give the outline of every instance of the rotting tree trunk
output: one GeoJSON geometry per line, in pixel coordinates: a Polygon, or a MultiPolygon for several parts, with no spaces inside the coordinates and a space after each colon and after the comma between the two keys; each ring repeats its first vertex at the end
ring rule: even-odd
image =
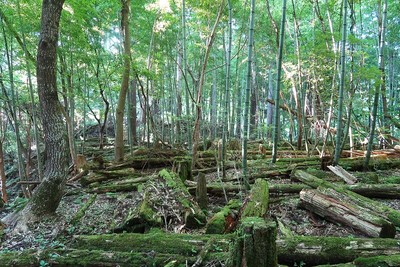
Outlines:
{"type": "Polygon", "coordinates": [[[300,192],[300,203],[302,207],[315,213],[322,217],[334,222],[338,222],[356,229],[370,237],[394,238],[396,230],[393,224],[385,218],[376,213],[372,210],[355,204],[344,194],[338,192],[330,188],[318,188],[317,190],[313,189],[305,189],[300,192]]]}
{"type": "Polygon", "coordinates": [[[124,157],[124,131],[123,122],[125,106],[126,98],[129,86],[130,64],[131,57],[130,46],[130,37],[129,20],[130,0],[121,0],[122,7],[121,10],[122,17],[121,20],[122,31],[124,48],[123,59],[124,57],[124,63],[123,74],[120,93],[116,110],[116,123],[115,130],[116,128],[115,145],[115,161],[119,162],[123,161],[124,157]]]}
{"type": "Polygon", "coordinates": [[[312,266],[324,264],[333,264],[350,262],[359,257],[367,257],[400,254],[400,249],[397,239],[375,238],[362,238],[340,237],[323,237],[301,236],[295,236],[291,238],[277,240],[278,260],[280,264],[285,264],[292,265],[299,262],[303,262],[307,266],[312,266]]]}
{"type": "Polygon", "coordinates": [[[313,188],[323,187],[333,189],[343,194],[353,203],[362,207],[369,209],[373,207],[374,211],[388,218],[396,227],[400,227],[400,212],[381,203],[347,190],[342,186],[325,181],[314,176],[304,171],[300,170],[293,171],[292,177],[301,181],[309,186],[313,188]]]}
{"type": "Polygon", "coordinates": [[[21,220],[18,221],[18,228],[23,231],[28,230],[25,228],[27,222],[40,219],[44,215],[54,213],[62,197],[67,177],[68,167],[68,142],[65,130],[65,125],[63,121],[62,108],[59,101],[57,93],[56,70],[56,53],[59,23],[64,0],[44,0],[42,6],[41,29],[37,58],[37,81],[41,111],[46,151],[46,160],[44,179],[35,192],[32,198],[21,212],[21,220]]]}

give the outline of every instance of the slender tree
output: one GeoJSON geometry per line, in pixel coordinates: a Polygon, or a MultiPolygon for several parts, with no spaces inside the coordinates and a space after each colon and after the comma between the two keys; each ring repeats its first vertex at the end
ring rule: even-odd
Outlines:
{"type": "Polygon", "coordinates": [[[217,27],[221,17],[224,6],[224,0],[222,0],[217,16],[210,34],[207,41],[207,45],[203,61],[201,68],[200,76],[197,90],[196,105],[196,118],[193,132],[192,163],[192,169],[194,169],[196,162],[197,158],[197,154],[200,137],[200,127],[202,116],[202,95],[205,78],[208,61],[211,49],[215,38],[217,27]]]}
{"type": "Polygon", "coordinates": [[[126,98],[129,86],[130,64],[131,57],[130,46],[130,37],[129,20],[130,0],[121,0],[121,6],[122,4],[121,13],[122,14],[121,21],[121,31],[123,38],[123,43],[124,49],[123,58],[124,64],[122,81],[116,111],[116,125],[115,148],[115,161],[118,162],[123,161],[124,157],[124,138],[123,134],[124,130],[123,123],[124,114],[126,98]]]}
{"type": "Polygon", "coordinates": [[[343,125],[342,119],[343,117],[343,102],[345,79],[346,55],[346,50],[347,24],[347,0],[343,0],[343,18],[342,29],[341,52],[341,58],[340,65],[341,63],[340,81],[339,90],[338,107],[337,130],[336,135],[336,139],[335,144],[336,142],[335,152],[333,160],[333,165],[338,165],[342,149],[341,141],[342,143],[343,125]]]}
{"type": "Polygon", "coordinates": [[[387,17],[387,0],[384,0],[382,13],[383,13],[379,31],[379,47],[378,66],[381,74],[380,81],[375,83],[375,89],[373,106],[372,113],[371,123],[369,135],[369,140],[366,154],[364,164],[364,169],[368,169],[369,162],[372,150],[372,147],[374,142],[375,128],[377,120],[377,114],[379,98],[379,95],[385,85],[385,72],[384,59],[385,37],[387,17]]]}
{"type": "Polygon", "coordinates": [[[252,57],[254,38],[254,28],[255,6],[255,0],[251,0],[250,23],[249,28],[248,51],[247,74],[246,86],[245,101],[244,115],[243,122],[244,120],[243,126],[242,149],[242,168],[244,180],[244,185],[247,190],[251,188],[250,187],[247,175],[247,143],[248,137],[249,119],[250,99],[250,95],[252,83],[251,79],[252,71],[251,72],[252,66],[252,57]]]}
{"type": "Polygon", "coordinates": [[[285,30],[286,12],[286,0],[283,0],[282,11],[282,15],[280,31],[279,46],[278,56],[277,75],[277,80],[275,94],[275,101],[274,118],[273,122],[274,126],[273,135],[273,142],[272,159],[272,163],[275,163],[277,159],[277,147],[279,139],[279,135],[280,121],[279,119],[280,115],[279,111],[280,107],[279,108],[280,94],[281,81],[282,63],[283,51],[285,30]]]}

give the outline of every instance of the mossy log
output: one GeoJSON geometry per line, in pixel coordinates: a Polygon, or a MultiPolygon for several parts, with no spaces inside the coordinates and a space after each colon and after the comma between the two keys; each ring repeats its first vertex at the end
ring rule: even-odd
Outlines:
{"type": "Polygon", "coordinates": [[[345,195],[350,199],[352,203],[368,209],[373,208],[375,212],[389,219],[396,227],[400,227],[400,212],[385,205],[379,202],[366,197],[346,189],[346,188],[337,184],[334,184],[311,175],[304,171],[300,170],[297,170],[292,173],[292,178],[299,180],[304,183],[313,188],[318,188],[319,186],[333,189],[345,195]]]}
{"type": "Polygon", "coordinates": [[[165,158],[159,157],[161,158],[133,158],[129,159],[122,163],[111,166],[106,169],[110,171],[117,170],[119,170],[127,168],[142,169],[154,168],[165,167],[171,167],[173,164],[174,159],[172,158],[165,158]]]}
{"type": "Polygon", "coordinates": [[[206,234],[221,234],[230,232],[236,228],[237,220],[237,215],[242,204],[239,200],[231,199],[227,205],[223,207],[220,211],[214,214],[208,221],[206,227],[206,234]]]}
{"type": "MultiPolygon", "coordinates": [[[[400,168],[400,160],[398,159],[384,158],[386,159],[379,158],[375,158],[371,157],[368,168],[371,170],[384,170],[400,168]]],[[[364,163],[365,159],[363,158],[342,158],[340,161],[340,165],[345,169],[349,171],[364,171],[364,163]]]]}
{"type": "MultiPolygon", "coordinates": [[[[308,266],[324,264],[334,264],[351,262],[355,259],[361,257],[369,257],[385,255],[393,255],[400,254],[400,247],[397,239],[377,238],[326,237],[299,236],[295,236],[290,238],[276,240],[278,258],[279,263],[291,265],[302,262],[308,266]]],[[[160,232],[151,232],[147,234],[136,234],[132,233],[97,235],[85,236],[83,235],[74,237],[71,247],[77,249],[100,250],[118,252],[123,252],[142,253],[152,251],[157,254],[162,253],[176,255],[192,256],[198,255],[210,238],[215,240],[214,247],[209,251],[211,259],[218,252],[224,255],[225,259],[228,258],[228,252],[236,235],[210,235],[168,234],[160,232]]]]}
{"type": "Polygon", "coordinates": [[[97,197],[97,194],[92,194],[87,201],[78,211],[75,215],[70,222],[70,224],[75,224],[79,222],[81,218],[85,215],[85,213],[89,207],[93,204],[97,197]]]}
{"type": "Polygon", "coordinates": [[[251,191],[246,201],[245,201],[241,216],[242,218],[249,217],[257,217],[264,218],[268,210],[269,204],[269,190],[267,181],[261,179],[257,179],[255,183],[252,186],[251,191]]]}
{"type": "Polygon", "coordinates": [[[394,238],[396,231],[395,226],[390,221],[371,210],[353,203],[349,197],[330,188],[319,188],[317,189],[305,189],[300,192],[300,205],[305,208],[331,221],[344,224],[356,229],[370,237],[377,237],[394,238]]]}
{"type": "Polygon", "coordinates": [[[111,180],[129,178],[136,178],[142,176],[143,176],[143,174],[134,169],[130,168],[126,168],[126,169],[110,171],[111,170],[99,170],[95,171],[92,173],[81,178],[80,181],[83,186],[87,186],[90,184],[95,183],[99,183],[111,180]]]}
{"type": "MultiPolygon", "coordinates": [[[[93,250],[81,249],[83,250],[69,249],[65,250],[59,249],[47,249],[45,250],[30,250],[6,252],[0,254],[0,258],[1,266],[25,267],[52,266],[68,267],[72,266],[77,267],[119,266],[123,267],[140,266],[158,266],[163,267],[169,264],[174,264],[168,266],[178,266],[185,263],[194,264],[197,260],[196,256],[189,256],[177,254],[168,254],[161,252],[154,253],[150,250],[145,252],[125,252],[113,251],[93,250]]],[[[225,254],[216,252],[205,256],[203,261],[206,262],[212,260],[224,260],[225,254]]]]}
{"type": "Polygon", "coordinates": [[[370,257],[375,256],[400,254],[400,247],[397,239],[377,238],[363,238],[329,237],[295,236],[293,238],[289,238],[277,240],[278,256],[279,263],[291,265],[302,262],[307,266],[311,266],[325,264],[334,264],[351,262],[357,258],[362,257],[370,257]]]}
{"type": "Polygon", "coordinates": [[[381,198],[395,199],[399,199],[400,197],[400,185],[398,184],[356,184],[354,185],[346,185],[344,188],[351,191],[366,197],[381,198]]]}
{"type": "Polygon", "coordinates": [[[214,240],[214,245],[209,251],[209,253],[223,252],[228,252],[230,246],[235,236],[236,235],[211,235],[205,234],[201,235],[179,234],[174,234],[164,233],[159,231],[144,234],[132,233],[96,235],[85,235],[75,236],[71,244],[72,248],[79,249],[100,250],[126,252],[145,252],[154,251],[154,253],[161,253],[188,256],[195,256],[199,254],[211,237],[214,240]]]}
{"type": "Polygon", "coordinates": [[[249,267],[256,267],[263,266],[274,267],[278,266],[277,261],[276,245],[277,227],[275,221],[270,221],[266,222],[264,219],[257,217],[248,217],[241,221],[238,238],[235,241],[233,248],[230,252],[230,256],[228,261],[227,266],[238,267],[246,266],[249,267]]]}
{"type": "Polygon", "coordinates": [[[367,257],[362,257],[358,258],[353,261],[354,265],[354,266],[361,267],[378,267],[376,266],[383,267],[395,267],[400,266],[400,254],[396,255],[382,256],[371,257],[365,258],[367,257]]]}

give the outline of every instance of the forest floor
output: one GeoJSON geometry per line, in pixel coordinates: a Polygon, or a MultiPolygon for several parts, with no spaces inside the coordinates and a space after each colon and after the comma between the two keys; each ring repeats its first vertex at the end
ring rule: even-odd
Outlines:
{"type": "MultiPolygon", "coordinates": [[[[5,230],[0,247],[0,251],[21,251],[25,249],[34,249],[41,250],[49,248],[67,248],[77,235],[92,235],[113,233],[117,227],[123,223],[132,210],[136,208],[143,198],[143,193],[141,189],[121,192],[114,192],[96,193],[81,185],[80,180],[68,184],[65,194],[54,216],[30,226],[30,232],[22,234],[5,230]],[[95,200],[87,208],[78,222],[73,222],[76,215],[89,200],[95,200]]],[[[270,194],[269,215],[287,227],[295,235],[316,236],[361,237],[367,236],[350,227],[326,220],[311,212],[299,207],[299,193],[291,194],[270,194]]],[[[182,220],[178,219],[167,221],[160,227],[163,231],[171,233],[180,233],[201,234],[205,233],[205,227],[197,229],[188,229],[182,220]]],[[[226,205],[226,198],[220,194],[209,194],[209,205],[206,213],[208,220],[226,205]]],[[[375,170],[380,183],[400,183],[400,169],[390,169],[388,170],[375,170]]],[[[340,178],[336,177],[332,172],[319,170],[313,166],[305,169],[317,177],[334,182],[340,182],[340,178]]],[[[25,202],[20,198],[14,198],[0,213],[0,219],[22,207],[25,202]]],[[[269,185],[299,183],[294,181],[287,175],[277,176],[267,178],[269,185]]],[[[400,211],[400,199],[376,199],[392,208],[400,211]]],[[[220,183],[220,172],[206,173],[206,182],[216,184],[220,183]]],[[[155,175],[163,168],[147,166],[148,168],[140,170],[141,176],[155,175]]],[[[240,177],[241,173],[239,169],[232,168],[227,171],[227,177],[234,181],[234,177],[240,177]]],[[[227,192],[227,199],[243,199],[240,192],[227,192]]],[[[349,172],[360,179],[364,178],[364,173],[354,172],[349,172]]],[[[167,201],[163,205],[175,206],[174,201],[167,201]]],[[[167,194],[160,194],[160,198],[165,197],[167,194]]],[[[274,165],[268,169],[274,171],[274,165]]],[[[180,207],[168,207],[173,210],[180,207]]],[[[278,230],[278,239],[282,233],[278,230]]],[[[398,232],[396,238],[400,237],[398,232]]],[[[291,163],[287,163],[288,168],[291,163]]]]}

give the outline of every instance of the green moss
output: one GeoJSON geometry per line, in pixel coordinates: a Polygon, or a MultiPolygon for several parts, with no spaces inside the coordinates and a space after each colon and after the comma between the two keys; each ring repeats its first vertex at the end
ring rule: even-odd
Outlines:
{"type": "Polygon", "coordinates": [[[238,200],[230,200],[227,205],[223,207],[221,211],[218,212],[207,222],[206,231],[207,234],[223,234],[225,230],[225,220],[229,213],[237,211],[241,206],[241,202],[238,200]]]}
{"type": "Polygon", "coordinates": [[[228,251],[228,249],[232,236],[228,235],[201,235],[179,234],[170,234],[155,232],[151,232],[146,234],[125,233],[121,234],[92,235],[86,236],[80,236],[75,239],[72,247],[79,249],[101,250],[127,252],[147,252],[152,250],[157,253],[176,254],[188,256],[193,256],[198,254],[206,243],[212,237],[216,239],[216,245],[209,251],[210,253],[224,251],[228,251]]]}
{"type": "Polygon", "coordinates": [[[400,176],[394,175],[395,176],[390,176],[384,179],[383,182],[386,184],[400,184],[400,176]]]}
{"type": "Polygon", "coordinates": [[[382,256],[370,257],[366,258],[362,257],[355,259],[354,262],[355,266],[366,267],[377,267],[375,266],[384,267],[389,267],[400,266],[400,255],[390,255],[388,256],[382,256]]]}

